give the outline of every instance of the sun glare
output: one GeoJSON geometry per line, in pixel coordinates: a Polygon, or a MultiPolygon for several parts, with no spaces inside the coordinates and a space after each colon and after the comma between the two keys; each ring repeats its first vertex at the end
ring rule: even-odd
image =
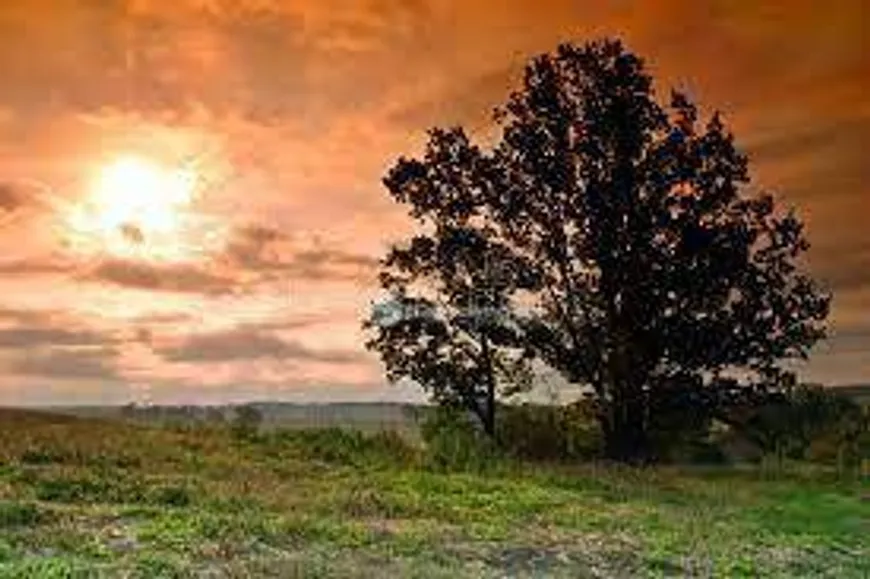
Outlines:
{"type": "Polygon", "coordinates": [[[99,169],[84,202],[77,206],[71,217],[72,227],[76,233],[88,237],[88,245],[118,256],[162,260],[183,258],[187,220],[197,187],[198,174],[193,170],[167,167],[141,157],[127,156],[116,159],[99,169]]]}
{"type": "Polygon", "coordinates": [[[191,202],[195,185],[195,176],[184,171],[167,169],[140,159],[131,157],[118,160],[101,170],[95,189],[95,202],[100,209],[99,218],[105,229],[138,228],[146,238],[149,234],[164,233],[177,229],[179,215],[191,202]]]}

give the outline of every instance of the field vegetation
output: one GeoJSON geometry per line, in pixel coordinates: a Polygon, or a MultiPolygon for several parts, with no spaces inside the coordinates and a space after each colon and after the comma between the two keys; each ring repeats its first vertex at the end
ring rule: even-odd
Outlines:
{"type": "MultiPolygon", "coordinates": [[[[788,460],[771,467],[762,464],[629,467],[576,457],[594,456],[595,438],[578,428],[572,454],[532,458],[534,448],[497,449],[470,424],[447,412],[431,414],[422,426],[423,445],[389,431],[371,434],[339,429],[258,430],[245,413],[244,428],[232,424],[162,427],[7,410],[0,417],[0,577],[654,577],[677,576],[867,577],[870,567],[870,493],[861,473],[788,460]]],[[[531,437],[550,449],[554,434],[539,410],[516,409],[512,426],[541,431],[531,437]]],[[[511,438],[507,421],[502,436],[511,438]]]]}

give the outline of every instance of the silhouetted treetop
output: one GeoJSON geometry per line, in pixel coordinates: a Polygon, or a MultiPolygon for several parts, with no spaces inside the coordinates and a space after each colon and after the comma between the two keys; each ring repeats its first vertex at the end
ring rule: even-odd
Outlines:
{"type": "Polygon", "coordinates": [[[562,373],[568,381],[593,387],[611,457],[623,459],[651,453],[649,432],[657,426],[653,409],[690,406],[659,403],[659,398],[693,400],[691,408],[707,416],[725,404],[737,385],[760,391],[790,383],[786,360],[804,358],[823,333],[830,300],[798,266],[797,258],[809,247],[802,224],[793,212],[777,211],[771,194],[751,191],[748,163],[718,113],[703,123],[688,96],[673,91],[666,107],[657,102],[642,60],[626,50],[618,39],[576,45],[567,44],[528,63],[522,85],[494,115],[503,137],[490,151],[475,146],[461,128],[431,130],[425,153],[418,159],[400,158],[384,180],[389,193],[421,224],[418,235],[393,248],[383,263],[382,287],[397,300],[420,299],[441,316],[437,332],[432,322],[407,321],[400,339],[395,327],[381,330],[369,345],[380,352],[391,376],[410,375],[428,389],[471,389],[491,374],[484,363],[459,387],[443,382],[445,369],[429,376],[423,358],[435,335],[443,341],[439,368],[461,363],[446,345],[456,346],[462,310],[482,302],[503,314],[473,334],[480,350],[522,352],[522,359],[536,358],[562,373]],[[413,373],[407,370],[411,358],[420,364],[413,373]]]}

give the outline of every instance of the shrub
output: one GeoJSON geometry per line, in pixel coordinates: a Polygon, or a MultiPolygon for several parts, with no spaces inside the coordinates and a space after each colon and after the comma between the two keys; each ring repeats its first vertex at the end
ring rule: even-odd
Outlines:
{"type": "Polygon", "coordinates": [[[425,466],[440,471],[477,471],[490,469],[500,461],[501,456],[494,442],[485,437],[480,428],[473,423],[468,413],[458,409],[445,407],[437,407],[426,416],[421,424],[421,432],[425,445],[425,466]]]}
{"type": "Polygon", "coordinates": [[[154,487],[149,493],[149,502],[156,505],[171,507],[184,507],[190,505],[193,501],[192,495],[187,488],[173,485],[154,487]]]}
{"type": "Polygon", "coordinates": [[[367,435],[359,431],[333,427],[329,428],[286,431],[277,434],[277,438],[296,446],[306,458],[336,464],[349,465],[361,467],[393,464],[408,465],[417,462],[419,452],[395,431],[381,431],[371,435],[367,435]]]}
{"type": "Polygon", "coordinates": [[[500,407],[498,423],[498,439],[501,446],[507,453],[518,458],[533,460],[581,460],[593,458],[599,455],[601,444],[600,431],[591,413],[591,408],[584,400],[567,405],[562,406],[525,404],[500,407]]]}
{"type": "Polygon", "coordinates": [[[852,400],[825,387],[813,385],[799,385],[791,391],[768,403],[745,411],[738,421],[739,430],[751,440],[764,452],[775,457],[781,462],[783,458],[805,459],[852,468],[860,464],[861,459],[870,455],[870,414],[852,400]]]}
{"type": "Polygon", "coordinates": [[[805,456],[811,461],[825,464],[836,465],[840,470],[860,468],[863,461],[870,459],[870,409],[854,407],[851,411],[845,412],[825,428],[817,431],[810,441],[805,456]]]}
{"type": "Polygon", "coordinates": [[[691,441],[687,446],[683,457],[684,461],[691,464],[708,465],[724,465],[730,463],[730,459],[722,446],[713,440],[705,439],[691,441]]]}
{"type": "Polygon", "coordinates": [[[21,453],[19,459],[22,464],[37,465],[60,464],[75,462],[75,458],[72,453],[55,449],[43,448],[31,448],[21,453]]]}
{"type": "Polygon", "coordinates": [[[39,523],[42,519],[41,513],[35,505],[31,503],[9,502],[3,500],[0,504],[0,528],[23,526],[33,525],[39,523]]]}
{"type": "Polygon", "coordinates": [[[35,487],[35,495],[38,500],[65,503],[88,502],[102,502],[101,499],[106,499],[111,487],[107,483],[87,478],[75,478],[57,477],[38,481],[35,487]]]}
{"type": "Polygon", "coordinates": [[[63,503],[109,503],[126,504],[142,502],[146,497],[146,490],[142,481],[124,478],[101,478],[90,476],[70,477],[61,475],[48,478],[37,478],[31,483],[33,487],[35,496],[38,500],[63,503]]]}
{"type": "Polygon", "coordinates": [[[419,461],[420,455],[419,449],[411,445],[407,439],[403,437],[397,432],[393,430],[382,430],[369,437],[369,441],[372,451],[387,461],[405,465],[415,464],[419,461]]]}
{"type": "Polygon", "coordinates": [[[256,435],[259,431],[263,418],[262,412],[255,407],[250,405],[244,405],[236,408],[231,427],[234,436],[241,439],[249,439],[256,435]]]}

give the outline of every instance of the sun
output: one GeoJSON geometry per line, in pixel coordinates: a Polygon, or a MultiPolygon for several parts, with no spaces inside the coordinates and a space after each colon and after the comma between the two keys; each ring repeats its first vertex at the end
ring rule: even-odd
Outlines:
{"type": "Polygon", "coordinates": [[[105,229],[138,228],[144,236],[168,232],[177,229],[179,215],[191,202],[195,186],[195,175],[181,170],[170,170],[148,161],[134,157],[120,158],[102,169],[96,183],[94,201],[99,208],[99,218],[105,229]]]}
{"type": "Polygon", "coordinates": [[[107,163],[99,168],[83,202],[76,207],[71,216],[71,227],[79,234],[88,238],[88,245],[121,257],[136,257],[157,260],[168,260],[181,257],[185,247],[186,228],[198,183],[198,175],[195,170],[165,166],[145,158],[136,156],[121,156],[107,163]]]}

